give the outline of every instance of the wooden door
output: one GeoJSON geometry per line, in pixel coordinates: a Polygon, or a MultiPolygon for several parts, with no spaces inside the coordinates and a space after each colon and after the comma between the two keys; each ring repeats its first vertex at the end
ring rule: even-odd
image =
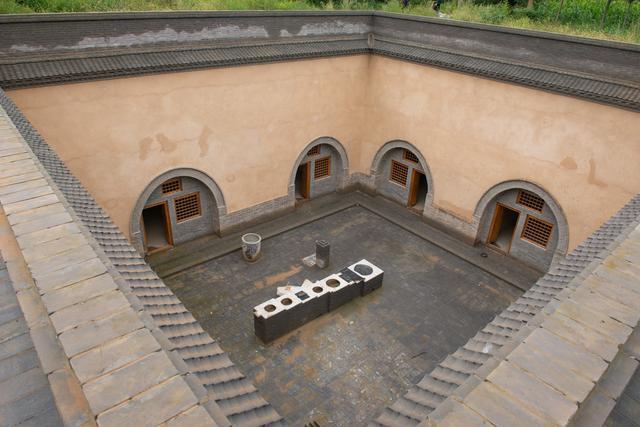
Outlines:
{"type": "Polygon", "coordinates": [[[149,253],[169,247],[173,245],[173,238],[168,206],[167,201],[151,204],[144,207],[141,217],[142,228],[145,247],[149,253]],[[150,246],[149,238],[147,232],[147,225],[144,220],[145,215],[145,211],[154,209],[158,213],[160,213],[160,219],[162,223],[166,245],[160,246],[150,246]]]}
{"type": "Polygon", "coordinates": [[[300,193],[303,198],[308,199],[310,196],[310,161],[301,165],[300,168],[302,168],[301,173],[303,180],[302,184],[300,188],[300,193]]]}
{"type": "Polygon", "coordinates": [[[420,179],[423,174],[415,169],[414,168],[412,175],[408,200],[407,207],[411,207],[416,205],[418,200],[418,195],[420,184],[420,179]]]}

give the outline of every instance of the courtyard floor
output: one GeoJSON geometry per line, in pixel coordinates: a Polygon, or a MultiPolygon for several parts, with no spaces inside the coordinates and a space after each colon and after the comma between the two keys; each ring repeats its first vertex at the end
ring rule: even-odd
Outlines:
{"type": "MultiPolygon", "coordinates": [[[[263,257],[254,264],[247,264],[238,250],[187,269],[164,280],[214,339],[218,340],[238,368],[252,380],[262,395],[294,426],[315,420],[320,424],[352,426],[365,425],[452,352],[462,345],[482,327],[520,295],[522,291],[471,263],[362,207],[353,206],[262,241],[263,257]],[[320,279],[364,257],[385,270],[383,287],[365,297],[359,298],[265,346],[254,334],[252,312],[254,306],[275,296],[277,286],[301,283],[303,279],[320,279]],[[331,265],[325,270],[306,267],[301,259],[313,252],[316,239],[325,239],[331,243],[331,265]]],[[[526,270],[524,274],[532,284],[535,278],[526,270]]]]}

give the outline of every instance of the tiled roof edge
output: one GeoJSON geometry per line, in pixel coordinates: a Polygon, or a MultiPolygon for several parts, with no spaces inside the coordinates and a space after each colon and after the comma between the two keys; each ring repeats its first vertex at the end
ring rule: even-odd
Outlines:
{"type": "MultiPolygon", "coordinates": [[[[584,403],[606,377],[610,368],[615,368],[615,359],[623,355],[625,345],[638,325],[640,293],[640,268],[632,264],[640,254],[640,217],[628,225],[613,242],[560,292],[497,353],[429,416],[430,425],[446,424],[463,412],[482,421],[482,403],[478,404],[474,396],[486,393],[497,382],[504,391],[497,398],[506,406],[520,408],[523,412],[558,425],[565,425],[575,420],[584,403]],[[564,366],[574,366],[573,374],[591,379],[591,383],[554,384],[543,366],[564,366]],[[521,402],[523,394],[514,388],[523,384],[505,383],[504,379],[524,372],[525,368],[532,387],[528,392],[526,405],[521,402]],[[521,354],[533,354],[544,362],[537,366],[531,365],[521,354]],[[541,393],[553,394],[554,410],[563,407],[562,411],[551,410],[541,393]],[[570,354],[560,358],[558,348],[571,349],[570,354]],[[467,400],[474,401],[476,411],[468,411],[467,400]],[[574,307],[580,307],[580,312],[574,312],[574,307]],[[553,384],[556,390],[544,385],[553,384]]],[[[614,382],[628,380],[629,372],[625,378],[617,378],[614,382]]],[[[606,404],[597,411],[607,412],[606,404]]]]}
{"type": "Polygon", "coordinates": [[[127,53],[123,51],[110,55],[103,51],[93,56],[43,59],[38,61],[30,60],[25,62],[0,64],[0,88],[9,89],[150,74],[242,65],[371,53],[412,62],[516,84],[640,112],[640,87],[629,83],[559,70],[474,55],[457,53],[449,50],[384,38],[371,39],[348,37],[297,41],[289,43],[280,41],[268,43],[262,41],[251,44],[193,48],[187,50],[167,49],[127,53]]]}
{"type": "Polygon", "coordinates": [[[358,16],[369,17],[382,17],[405,21],[423,22],[450,27],[466,28],[554,40],[570,42],[586,45],[601,46],[640,52],[640,45],[609,40],[603,40],[564,34],[527,29],[512,28],[489,24],[477,23],[391,12],[356,10],[354,11],[210,11],[155,11],[121,12],[48,13],[8,14],[0,15],[0,23],[35,22],[93,21],[135,19],[161,19],[217,17],[234,18],[259,17],[354,17],[358,16]]]}
{"type": "Polygon", "coordinates": [[[156,337],[163,342],[163,348],[173,356],[172,361],[187,370],[190,375],[185,376],[190,386],[198,396],[208,402],[203,405],[220,426],[237,425],[283,425],[283,420],[270,404],[261,398],[253,385],[234,365],[223,350],[202,328],[191,314],[141,257],[80,182],[59,158],[55,152],[38,133],[6,94],[0,88],[0,104],[44,169],[61,192],[61,197],[78,221],[89,230],[91,239],[97,242],[96,252],[109,263],[109,272],[123,290],[139,304],[134,304],[150,317],[150,326],[161,333],[156,337]],[[209,395],[204,398],[201,391],[209,395]]]}
{"type": "Polygon", "coordinates": [[[528,332],[525,328],[562,292],[569,287],[574,279],[581,280],[601,263],[604,258],[622,241],[640,219],[640,192],[588,237],[561,261],[556,264],[526,292],[455,352],[445,358],[439,365],[392,405],[384,410],[370,425],[375,426],[395,427],[400,426],[415,426],[424,421],[451,396],[465,394],[475,385],[473,378],[483,372],[493,369],[496,356],[510,351],[528,332]]]}

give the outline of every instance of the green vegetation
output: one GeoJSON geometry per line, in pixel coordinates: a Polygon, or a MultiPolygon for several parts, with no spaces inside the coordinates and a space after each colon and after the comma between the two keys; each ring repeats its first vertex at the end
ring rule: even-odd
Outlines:
{"type": "MultiPolygon", "coordinates": [[[[529,8],[525,0],[479,0],[471,1],[447,0],[442,5],[440,11],[452,19],[465,21],[486,23],[510,27],[531,29],[636,43],[640,43],[640,0],[529,0],[529,8]],[[605,23],[601,22],[605,8],[607,10],[605,23]]],[[[170,10],[299,10],[372,9],[429,16],[437,15],[431,8],[431,0],[408,0],[408,7],[402,8],[401,0],[123,0],[0,0],[0,13],[59,12],[170,10]]]]}

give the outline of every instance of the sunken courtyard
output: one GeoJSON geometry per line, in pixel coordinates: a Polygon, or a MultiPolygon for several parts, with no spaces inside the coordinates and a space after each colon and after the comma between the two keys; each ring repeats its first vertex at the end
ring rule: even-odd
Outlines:
{"type": "Polygon", "coordinates": [[[0,15],[0,426],[412,426],[640,426],[640,49],[637,45],[382,12],[337,11],[333,12],[159,12],[38,15],[0,15]]]}

